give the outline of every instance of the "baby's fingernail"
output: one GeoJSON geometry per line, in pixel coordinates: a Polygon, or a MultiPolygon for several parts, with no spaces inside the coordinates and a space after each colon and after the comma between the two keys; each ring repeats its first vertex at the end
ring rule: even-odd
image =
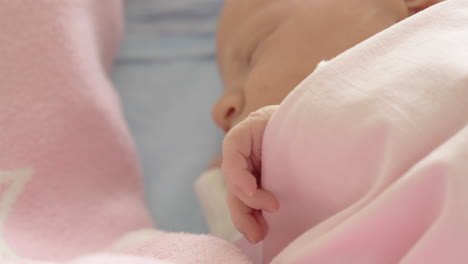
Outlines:
{"type": "Polygon", "coordinates": [[[244,233],[244,236],[249,243],[254,244],[252,240],[248,235],[247,237],[244,233]]]}
{"type": "Polygon", "coordinates": [[[256,189],[254,190],[247,190],[246,193],[249,197],[252,197],[255,193],[256,189]]]}
{"type": "Polygon", "coordinates": [[[255,185],[251,185],[245,188],[244,189],[243,191],[250,197],[252,197],[255,193],[257,190],[257,186],[255,185]]]}
{"type": "Polygon", "coordinates": [[[236,187],[245,194],[249,196],[253,196],[253,195],[257,189],[257,184],[255,179],[253,177],[252,179],[248,179],[247,181],[235,183],[236,187]]]}
{"type": "Polygon", "coordinates": [[[255,193],[257,189],[252,187],[243,186],[237,185],[237,189],[244,193],[246,195],[250,197],[252,197],[255,193]]]}
{"type": "Polygon", "coordinates": [[[279,208],[279,204],[275,203],[274,202],[271,206],[270,204],[269,211],[270,213],[274,213],[278,212],[279,208]]]}
{"type": "Polygon", "coordinates": [[[270,213],[275,213],[279,210],[278,209],[274,207],[270,207],[266,210],[270,213]]]}
{"type": "Polygon", "coordinates": [[[250,243],[255,245],[256,244],[259,242],[257,238],[256,240],[255,237],[250,234],[250,235],[243,234],[247,241],[250,243]]]}
{"type": "Polygon", "coordinates": [[[253,238],[248,238],[248,241],[252,244],[254,245],[258,243],[259,241],[257,239],[253,238]]]}

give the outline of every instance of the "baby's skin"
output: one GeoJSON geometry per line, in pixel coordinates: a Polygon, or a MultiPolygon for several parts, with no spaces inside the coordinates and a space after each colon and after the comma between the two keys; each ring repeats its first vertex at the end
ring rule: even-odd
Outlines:
{"type": "Polygon", "coordinates": [[[213,109],[213,118],[217,125],[227,133],[223,145],[222,169],[228,189],[227,202],[234,225],[251,243],[257,243],[265,238],[268,231],[261,211],[274,212],[280,210],[280,203],[270,191],[262,189],[261,174],[262,139],[268,121],[287,94],[312,72],[320,61],[330,59],[379,32],[441,0],[254,0],[227,0],[220,19],[218,31],[218,62],[225,90],[213,109]]]}

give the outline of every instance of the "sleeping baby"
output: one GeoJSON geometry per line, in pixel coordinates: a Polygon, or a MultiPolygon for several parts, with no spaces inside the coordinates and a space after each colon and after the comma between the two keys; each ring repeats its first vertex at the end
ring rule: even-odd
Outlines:
{"type": "Polygon", "coordinates": [[[262,188],[261,176],[262,144],[263,133],[270,118],[284,98],[323,61],[330,59],[381,31],[418,12],[440,1],[432,0],[301,0],[297,1],[283,0],[227,0],[220,19],[218,35],[218,62],[225,90],[222,96],[213,108],[213,118],[217,125],[227,133],[223,145],[222,169],[228,192],[227,201],[233,224],[251,243],[257,243],[265,238],[267,231],[267,226],[262,214],[263,210],[272,213],[282,209],[274,194],[262,188]]]}

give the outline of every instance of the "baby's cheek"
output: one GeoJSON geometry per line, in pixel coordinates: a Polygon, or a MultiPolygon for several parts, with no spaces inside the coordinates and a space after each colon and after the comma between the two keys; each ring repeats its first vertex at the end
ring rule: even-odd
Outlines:
{"type": "Polygon", "coordinates": [[[271,105],[277,105],[284,99],[285,95],[280,86],[274,83],[273,80],[257,71],[256,72],[252,72],[246,82],[245,89],[245,109],[246,115],[263,107],[271,105]]]}
{"type": "MultiPolygon", "coordinates": [[[[290,73],[284,69],[280,69],[275,63],[260,63],[252,69],[247,78],[245,84],[245,89],[246,105],[252,110],[256,110],[262,107],[270,105],[279,105],[286,97],[308,74],[298,72],[290,73]]],[[[293,64],[290,68],[294,68],[293,64]]],[[[294,71],[294,69],[290,69],[289,70],[294,71]]]]}

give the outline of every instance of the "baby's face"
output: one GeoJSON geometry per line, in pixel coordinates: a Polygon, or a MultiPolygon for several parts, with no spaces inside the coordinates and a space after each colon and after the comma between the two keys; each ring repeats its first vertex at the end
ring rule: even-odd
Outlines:
{"type": "Polygon", "coordinates": [[[320,61],[333,58],[340,53],[408,16],[409,12],[404,0],[261,0],[227,0],[220,21],[218,32],[218,62],[225,90],[223,95],[213,109],[213,117],[218,126],[227,131],[250,113],[264,106],[279,104],[292,89],[311,73],[320,61]]]}

